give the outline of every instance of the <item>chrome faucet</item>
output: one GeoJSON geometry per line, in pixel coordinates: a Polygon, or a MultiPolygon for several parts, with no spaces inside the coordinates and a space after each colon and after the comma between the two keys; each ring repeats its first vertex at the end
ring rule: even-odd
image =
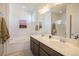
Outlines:
{"type": "MultiPolygon", "coordinates": [[[[75,38],[73,39],[78,39],[79,37],[79,35],[74,35],[75,38]]],[[[73,35],[73,34],[72,33],[72,35],[73,35]]]]}
{"type": "Polygon", "coordinates": [[[79,37],[79,35],[77,35],[76,34],[75,39],[78,39],[79,37]]]}

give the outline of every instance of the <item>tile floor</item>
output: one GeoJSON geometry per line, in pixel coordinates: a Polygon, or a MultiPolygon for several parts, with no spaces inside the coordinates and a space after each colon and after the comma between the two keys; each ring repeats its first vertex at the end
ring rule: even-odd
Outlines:
{"type": "Polygon", "coordinates": [[[33,56],[32,52],[29,50],[20,50],[22,51],[18,51],[11,53],[7,54],[7,56],[33,56]]]}

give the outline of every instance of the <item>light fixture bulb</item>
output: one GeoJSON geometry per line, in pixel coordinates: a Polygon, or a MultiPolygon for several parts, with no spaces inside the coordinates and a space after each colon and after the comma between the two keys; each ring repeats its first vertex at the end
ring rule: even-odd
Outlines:
{"type": "Polygon", "coordinates": [[[25,6],[21,7],[25,9],[27,7],[25,6]]]}

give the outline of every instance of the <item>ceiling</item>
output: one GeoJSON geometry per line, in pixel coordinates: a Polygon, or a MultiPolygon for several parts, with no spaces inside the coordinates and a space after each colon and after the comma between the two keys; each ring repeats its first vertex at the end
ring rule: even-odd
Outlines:
{"type": "Polygon", "coordinates": [[[22,9],[26,11],[32,12],[36,11],[40,8],[46,4],[47,3],[15,3],[11,4],[13,6],[11,7],[15,7],[14,8],[19,10],[22,9]]]}
{"type": "Polygon", "coordinates": [[[62,5],[58,5],[54,7],[51,9],[52,13],[58,14],[59,12],[59,14],[66,13],[66,4],[60,4],[62,5]]]}
{"type": "MultiPolygon", "coordinates": [[[[65,5],[60,4],[60,5],[57,5],[57,6],[55,5],[55,3],[11,3],[10,5],[11,5],[12,8],[14,8],[15,10],[27,11],[27,12],[35,12],[37,11],[44,8],[43,7],[48,6],[48,7],[52,7],[51,11],[54,13],[57,13],[61,11],[65,12],[65,8],[66,8],[65,5]],[[56,6],[56,7],[55,7],[56,6]]],[[[44,11],[47,9],[43,10],[44,11]]]]}

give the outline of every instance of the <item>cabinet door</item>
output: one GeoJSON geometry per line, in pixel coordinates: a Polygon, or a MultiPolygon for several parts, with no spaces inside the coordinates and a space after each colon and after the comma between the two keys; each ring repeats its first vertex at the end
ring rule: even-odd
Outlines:
{"type": "Polygon", "coordinates": [[[48,55],[45,51],[40,48],[40,56],[48,56],[48,55]]]}
{"type": "Polygon", "coordinates": [[[31,40],[30,43],[30,48],[33,54],[33,46],[34,44],[31,40]]]}
{"type": "Polygon", "coordinates": [[[33,46],[33,54],[36,56],[40,55],[39,54],[39,46],[38,45],[34,43],[33,46]]]}

